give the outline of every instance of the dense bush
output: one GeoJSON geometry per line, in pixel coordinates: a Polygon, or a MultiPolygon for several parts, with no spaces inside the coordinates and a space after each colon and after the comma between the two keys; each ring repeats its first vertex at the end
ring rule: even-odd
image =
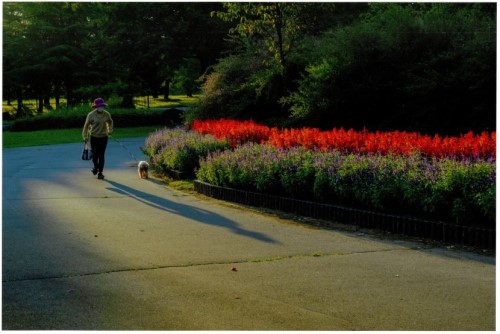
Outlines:
{"type": "Polygon", "coordinates": [[[198,108],[191,113],[190,121],[197,119],[210,119],[224,117],[235,119],[245,119],[252,118],[258,120],[268,120],[274,117],[286,115],[282,113],[280,104],[278,103],[277,92],[281,90],[281,77],[273,70],[264,66],[263,59],[252,53],[243,53],[221,59],[219,63],[213,66],[213,70],[203,77],[202,94],[198,108]]]}
{"type": "Polygon", "coordinates": [[[435,132],[449,134],[471,131],[495,130],[496,60],[495,6],[487,4],[437,4],[373,4],[371,11],[364,15],[364,19],[354,24],[329,31],[318,38],[305,40],[301,48],[305,58],[310,60],[298,88],[281,101],[290,108],[292,116],[303,125],[331,128],[337,126],[383,130],[408,130],[429,133],[435,132]]]}
{"type": "Polygon", "coordinates": [[[197,118],[216,118],[222,115],[230,115],[231,118],[236,118],[245,110],[252,107],[255,97],[255,91],[251,89],[248,83],[253,72],[260,70],[261,66],[257,60],[250,56],[243,55],[231,56],[223,59],[214,67],[213,71],[205,76],[202,88],[203,92],[200,102],[203,107],[203,113],[197,116],[197,118]]]}
{"type": "MultiPolygon", "coordinates": [[[[79,108],[72,110],[59,110],[50,112],[32,117],[15,120],[12,124],[11,131],[31,131],[49,129],[61,129],[83,127],[87,115],[91,110],[87,107],[85,108],[79,108]]],[[[171,109],[161,112],[144,109],[135,110],[133,109],[109,109],[116,127],[123,127],[146,126],[150,125],[169,126],[179,125],[182,120],[182,114],[180,110],[171,109]]]]}
{"type": "MultiPolygon", "coordinates": [[[[239,39],[239,48],[213,66],[213,72],[205,76],[203,87],[205,98],[201,100],[198,116],[191,119],[220,118],[255,119],[271,125],[309,126],[327,129],[338,127],[387,131],[401,130],[450,135],[471,131],[478,132],[495,130],[496,90],[496,5],[491,3],[376,3],[363,5],[356,10],[348,4],[348,19],[344,22],[334,13],[343,7],[337,4],[320,30],[301,31],[296,40],[285,45],[291,48],[281,63],[281,69],[271,66],[276,55],[266,47],[270,34],[255,32],[263,26],[251,23],[258,19],[260,23],[267,18],[248,15],[235,19],[236,30],[246,28],[245,33],[239,39]]],[[[300,23],[284,33],[292,34],[311,23],[302,19],[302,9],[289,19],[300,23]]],[[[270,25],[268,30],[275,31],[281,27],[270,25]]],[[[317,6],[314,13],[321,14],[317,6]]]]}
{"type": "Polygon", "coordinates": [[[188,132],[180,128],[170,129],[166,129],[156,131],[149,135],[145,142],[143,149],[144,153],[150,157],[154,165],[161,170],[173,170],[191,173],[199,167],[199,159],[206,156],[211,152],[219,150],[224,150],[229,148],[229,144],[225,141],[218,140],[209,135],[204,135],[194,132],[188,132]]]}
{"type": "Polygon", "coordinates": [[[211,153],[201,160],[197,176],[200,180],[216,185],[305,199],[314,199],[330,203],[403,214],[411,214],[461,223],[481,225],[487,223],[493,225],[495,218],[496,163],[481,161],[472,162],[447,159],[426,158],[415,154],[408,157],[389,155],[384,156],[375,154],[342,154],[337,151],[319,152],[299,147],[283,150],[267,145],[247,144],[235,149],[211,153]]]}

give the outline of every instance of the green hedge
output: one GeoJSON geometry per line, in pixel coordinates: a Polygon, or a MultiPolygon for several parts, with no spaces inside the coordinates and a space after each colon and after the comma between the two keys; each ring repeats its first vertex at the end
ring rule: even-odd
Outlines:
{"type": "MultiPolygon", "coordinates": [[[[91,111],[86,108],[85,110],[57,111],[52,111],[48,113],[32,117],[15,120],[10,127],[10,131],[32,131],[48,129],[60,129],[82,127],[85,121],[87,113],[91,111]]],[[[146,126],[154,125],[165,126],[172,126],[179,125],[182,121],[182,111],[175,109],[170,109],[163,111],[152,111],[145,109],[136,110],[134,109],[109,109],[116,127],[123,127],[146,126]]]]}

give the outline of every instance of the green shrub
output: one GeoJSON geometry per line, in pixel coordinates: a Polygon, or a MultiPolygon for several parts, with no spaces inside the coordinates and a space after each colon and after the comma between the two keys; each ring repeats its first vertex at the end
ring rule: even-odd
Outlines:
{"type": "Polygon", "coordinates": [[[265,193],[320,201],[392,213],[409,214],[452,222],[481,225],[486,223],[494,225],[495,215],[495,194],[496,164],[487,161],[465,162],[448,159],[429,159],[415,154],[409,157],[390,155],[385,156],[379,155],[343,154],[335,152],[308,151],[302,148],[282,150],[266,145],[246,144],[231,151],[215,152],[201,160],[197,176],[200,180],[217,185],[252,191],[260,191],[265,193]]]}
{"type": "Polygon", "coordinates": [[[199,159],[208,155],[210,152],[229,149],[229,144],[224,140],[218,140],[210,135],[202,135],[196,132],[188,132],[180,128],[170,129],[165,128],[150,134],[146,140],[143,152],[151,157],[152,162],[158,167],[164,170],[173,170],[193,173],[199,166],[199,159]]]}
{"type": "Polygon", "coordinates": [[[243,54],[233,55],[222,59],[213,67],[213,71],[203,77],[202,89],[203,93],[196,108],[189,112],[189,118],[192,122],[196,119],[216,119],[220,118],[241,119],[268,120],[282,113],[278,100],[282,82],[281,75],[273,69],[265,66],[262,59],[253,52],[248,52],[243,54]]]}
{"type": "Polygon", "coordinates": [[[291,116],[303,125],[328,128],[335,126],[351,127],[360,129],[366,126],[377,129],[417,130],[428,133],[464,133],[470,130],[479,131],[495,127],[495,111],[496,34],[490,30],[496,26],[495,7],[488,4],[460,4],[440,3],[421,5],[389,3],[371,4],[372,10],[356,23],[329,31],[314,39],[305,40],[301,50],[308,61],[303,77],[299,80],[297,89],[292,90],[280,101],[289,108],[291,116]]]}
{"type": "Polygon", "coordinates": [[[471,163],[460,163],[444,160],[440,162],[441,171],[440,178],[436,180],[431,189],[432,203],[432,211],[441,217],[445,217],[450,211],[457,222],[473,220],[482,215],[492,218],[493,214],[492,206],[494,206],[492,199],[493,199],[495,192],[493,187],[495,175],[491,165],[487,164],[471,163]]]}
{"type": "MultiPolygon", "coordinates": [[[[15,120],[12,124],[11,131],[32,131],[46,129],[61,129],[83,127],[87,114],[91,111],[89,107],[77,107],[79,108],[57,110],[32,117],[24,118],[15,120]]],[[[180,110],[172,109],[164,111],[154,111],[146,109],[109,109],[116,127],[127,127],[155,125],[162,126],[171,126],[179,125],[182,120],[182,113],[180,110]]]]}

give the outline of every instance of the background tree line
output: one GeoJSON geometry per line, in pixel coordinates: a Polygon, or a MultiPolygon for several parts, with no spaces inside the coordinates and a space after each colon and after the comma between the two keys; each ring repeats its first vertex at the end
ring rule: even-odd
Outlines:
{"type": "Polygon", "coordinates": [[[200,86],[202,91],[199,106],[188,114],[188,120],[199,118],[221,118],[252,119],[279,126],[309,125],[324,128],[340,127],[376,130],[413,130],[429,133],[454,134],[469,131],[495,130],[496,108],[496,3],[490,3],[133,3],[4,3],[4,98],[21,101],[25,97],[36,97],[41,103],[51,96],[66,96],[69,105],[101,96],[119,95],[123,97],[123,105],[131,107],[131,97],[139,95],[168,96],[173,81],[190,94],[200,86]]]}
{"type": "MultiPolygon", "coordinates": [[[[175,80],[189,96],[195,89],[195,81],[209,65],[213,63],[227,47],[225,39],[229,28],[228,24],[210,16],[211,11],[223,9],[221,3],[90,3],[4,2],[3,56],[4,68],[3,76],[4,84],[3,95],[5,99],[21,101],[26,98],[36,98],[42,102],[50,97],[66,97],[68,105],[74,105],[98,96],[107,97],[117,95],[124,97],[123,105],[131,107],[131,96],[152,95],[156,97],[162,93],[168,99],[170,84],[175,80]]],[[[43,108],[43,103],[39,103],[39,108],[43,108]]]]}

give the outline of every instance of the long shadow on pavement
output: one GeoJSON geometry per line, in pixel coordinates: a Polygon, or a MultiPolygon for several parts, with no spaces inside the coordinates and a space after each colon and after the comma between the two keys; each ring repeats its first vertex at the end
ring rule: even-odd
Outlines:
{"type": "Polygon", "coordinates": [[[226,228],[232,231],[233,233],[251,238],[268,243],[278,243],[277,241],[259,232],[247,230],[241,227],[235,222],[220,215],[212,212],[184,204],[181,204],[147,193],[138,190],[108,179],[104,180],[115,188],[105,188],[121,195],[128,196],[156,209],[163,210],[173,214],[177,214],[195,221],[202,223],[226,228]]]}

